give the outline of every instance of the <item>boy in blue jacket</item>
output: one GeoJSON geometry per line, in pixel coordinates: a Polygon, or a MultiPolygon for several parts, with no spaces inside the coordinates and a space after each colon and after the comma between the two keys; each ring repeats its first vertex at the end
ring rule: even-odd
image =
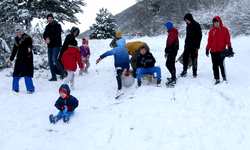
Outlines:
{"type": "Polygon", "coordinates": [[[126,71],[125,76],[129,76],[129,63],[130,63],[128,51],[125,48],[126,42],[124,38],[120,38],[122,39],[116,41],[116,43],[117,47],[116,47],[111,50],[106,52],[100,56],[100,58],[96,60],[96,64],[97,64],[103,59],[108,56],[114,55],[114,63],[117,73],[116,80],[117,78],[118,89],[116,97],[117,98],[125,93],[122,90],[122,81],[121,79],[122,73],[126,68],[126,71]]]}
{"type": "Polygon", "coordinates": [[[56,100],[55,107],[59,110],[59,114],[58,112],[57,116],[53,116],[52,113],[49,117],[50,123],[52,123],[54,124],[59,120],[63,118],[63,122],[66,123],[68,123],[70,118],[75,114],[75,110],[78,106],[78,101],[74,96],[70,95],[70,90],[68,85],[66,84],[62,84],[60,88],[59,87],[59,92],[60,96],[57,101],[56,100]]]}

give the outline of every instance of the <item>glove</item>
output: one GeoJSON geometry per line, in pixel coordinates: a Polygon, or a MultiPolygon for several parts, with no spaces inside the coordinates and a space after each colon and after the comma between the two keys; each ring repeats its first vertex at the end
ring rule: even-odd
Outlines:
{"type": "Polygon", "coordinates": [[[74,107],[72,106],[67,106],[67,109],[68,111],[72,109],[74,107]]]}
{"type": "Polygon", "coordinates": [[[209,57],[209,50],[206,50],[206,56],[209,57]]]}
{"type": "Polygon", "coordinates": [[[232,47],[228,47],[229,52],[233,52],[233,48],[232,47]]]}
{"type": "Polygon", "coordinates": [[[146,63],[148,63],[152,61],[153,60],[148,59],[147,61],[146,59],[146,63]]]}
{"type": "Polygon", "coordinates": [[[198,49],[196,49],[196,54],[198,54],[198,49]]]}
{"type": "Polygon", "coordinates": [[[63,110],[63,112],[64,114],[68,112],[68,109],[66,105],[62,107],[66,108],[63,110]]]}
{"type": "Polygon", "coordinates": [[[83,69],[82,67],[79,71],[79,75],[81,75],[82,77],[83,73],[83,69]]]}
{"type": "Polygon", "coordinates": [[[145,59],[143,57],[141,60],[141,64],[144,64],[145,63],[145,59]]]}
{"type": "Polygon", "coordinates": [[[62,112],[65,108],[63,105],[61,108],[62,112]]]}
{"type": "Polygon", "coordinates": [[[9,61],[9,65],[12,66],[13,65],[12,61],[9,61]]]}
{"type": "Polygon", "coordinates": [[[128,69],[125,74],[125,76],[129,76],[129,69],[128,69]]]}
{"type": "Polygon", "coordinates": [[[169,53],[165,53],[164,56],[167,60],[169,53]]]}
{"type": "Polygon", "coordinates": [[[103,58],[99,58],[96,60],[96,64],[98,64],[102,59],[103,58]]]}

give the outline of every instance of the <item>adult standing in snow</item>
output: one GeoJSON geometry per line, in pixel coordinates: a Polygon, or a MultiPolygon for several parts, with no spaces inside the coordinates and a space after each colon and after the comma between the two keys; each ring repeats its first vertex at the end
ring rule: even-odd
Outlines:
{"type": "Polygon", "coordinates": [[[116,37],[111,41],[110,46],[112,48],[118,47],[117,46],[116,41],[121,39],[122,37],[122,33],[119,29],[117,32],[116,30],[116,37]]]}
{"type": "Polygon", "coordinates": [[[113,48],[113,49],[102,54],[99,59],[96,60],[96,64],[97,64],[103,59],[108,56],[114,55],[114,60],[115,60],[114,64],[116,69],[117,74],[116,79],[117,79],[118,89],[116,97],[117,98],[121,95],[125,94],[124,93],[122,90],[122,82],[121,75],[122,77],[122,73],[126,68],[126,71],[125,76],[129,76],[129,55],[126,49],[124,48],[126,43],[125,38],[124,40],[123,38],[117,41],[116,40],[117,47],[113,48]]]}
{"type": "Polygon", "coordinates": [[[165,54],[166,62],[166,66],[168,69],[171,75],[171,78],[167,78],[168,80],[166,84],[168,86],[174,86],[175,83],[176,85],[176,74],[175,61],[177,53],[178,53],[179,47],[178,31],[177,29],[173,27],[173,23],[171,22],[166,22],[165,24],[168,34],[169,32],[168,37],[166,43],[165,54]]]}
{"type": "Polygon", "coordinates": [[[48,46],[48,57],[50,68],[50,72],[51,70],[52,78],[48,80],[51,81],[57,81],[55,66],[59,72],[61,77],[59,78],[64,79],[66,76],[66,74],[65,74],[61,64],[58,59],[57,59],[60,52],[61,42],[61,34],[62,30],[61,26],[58,22],[54,20],[54,18],[52,14],[48,14],[47,16],[47,20],[49,23],[46,27],[44,32],[43,37],[45,41],[45,45],[46,43],[48,46]]]}
{"type": "Polygon", "coordinates": [[[147,44],[147,43],[139,41],[134,41],[136,42],[130,42],[126,44],[125,49],[130,53],[128,54],[133,56],[130,58],[130,62],[133,70],[133,77],[136,78],[137,64],[137,57],[140,56],[140,51],[141,47],[145,47],[146,51],[149,52],[150,52],[150,50],[147,44]]]}
{"type": "Polygon", "coordinates": [[[59,55],[59,59],[58,57],[60,64],[61,62],[62,67],[63,67],[61,58],[62,58],[63,53],[67,50],[69,45],[71,41],[75,40],[75,39],[79,34],[80,31],[79,28],[75,27],[72,27],[70,32],[66,37],[65,39],[59,55]]]}
{"type": "Polygon", "coordinates": [[[186,31],[186,36],[184,49],[183,60],[183,70],[181,74],[180,75],[181,77],[185,77],[187,75],[188,61],[191,54],[192,63],[193,75],[193,77],[195,77],[197,76],[197,64],[198,54],[198,50],[200,47],[200,43],[202,38],[202,34],[200,24],[194,20],[192,15],[189,13],[188,13],[184,16],[184,20],[185,20],[187,24],[186,31]]]}
{"type": "Polygon", "coordinates": [[[208,58],[209,56],[209,50],[210,50],[213,67],[214,79],[216,80],[215,83],[216,84],[220,83],[219,70],[219,66],[221,71],[221,72],[223,79],[223,81],[227,81],[226,77],[225,68],[224,57],[220,57],[221,53],[226,47],[227,46],[229,51],[232,52],[233,50],[231,45],[230,36],[228,29],[225,26],[224,28],[221,18],[218,16],[216,16],[212,19],[213,27],[209,32],[208,43],[206,47],[206,54],[208,58]]]}
{"type": "Polygon", "coordinates": [[[13,63],[12,62],[14,59],[16,55],[16,62],[14,68],[13,79],[12,90],[18,93],[19,91],[19,83],[20,77],[24,77],[25,81],[26,89],[27,89],[27,93],[30,94],[34,93],[35,89],[32,79],[34,71],[33,62],[33,55],[32,50],[33,46],[32,45],[32,40],[31,36],[25,33],[24,33],[23,29],[20,25],[16,25],[15,27],[15,31],[17,35],[14,39],[14,44],[12,53],[10,59],[9,63],[12,67],[13,63]]]}

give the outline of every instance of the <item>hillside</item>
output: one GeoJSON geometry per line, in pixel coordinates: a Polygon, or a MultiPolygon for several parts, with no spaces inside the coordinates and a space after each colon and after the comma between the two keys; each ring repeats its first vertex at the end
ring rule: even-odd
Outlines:
{"type": "MultiPolygon", "coordinates": [[[[157,61],[156,65],[161,67],[162,73],[162,87],[156,87],[154,83],[146,85],[145,80],[139,89],[136,89],[134,84],[131,88],[124,88],[125,95],[118,100],[114,99],[117,88],[113,63],[113,57],[108,57],[104,59],[97,65],[94,63],[101,54],[110,49],[108,45],[112,40],[90,40],[89,43],[91,52],[89,73],[82,76],[78,76],[78,69],[75,74],[75,89],[70,93],[79,100],[79,106],[76,110],[75,116],[70,120],[69,124],[64,124],[61,120],[54,125],[50,124],[48,118],[50,114],[57,114],[58,110],[53,106],[56,100],[59,96],[58,89],[64,81],[49,82],[50,74],[48,70],[43,70],[35,71],[34,82],[36,92],[31,95],[27,95],[23,79],[20,80],[20,91],[18,94],[11,91],[12,78],[10,75],[14,68],[6,69],[0,72],[0,76],[3,82],[0,85],[1,111],[0,122],[1,126],[0,131],[0,150],[15,150],[15,149],[26,150],[107,150],[220,150],[224,149],[229,150],[247,150],[250,146],[250,130],[249,126],[250,122],[250,104],[249,100],[250,84],[249,76],[250,72],[250,61],[248,56],[249,50],[249,43],[250,37],[240,37],[232,39],[232,43],[235,53],[235,57],[226,59],[226,66],[228,78],[228,83],[214,84],[211,59],[205,56],[205,49],[207,37],[203,37],[199,53],[198,68],[198,77],[193,79],[190,69],[186,78],[179,78],[175,88],[166,88],[164,84],[170,75],[165,66],[165,60],[163,52],[167,36],[158,36],[152,38],[146,37],[127,40],[129,42],[137,40],[147,42],[153,54],[157,61]]],[[[180,48],[178,56],[183,52],[183,48],[184,39],[180,37],[180,48]]],[[[182,70],[182,64],[176,63],[177,74],[180,74],[182,70]]],[[[36,58],[38,62],[41,58],[36,58]]]]}

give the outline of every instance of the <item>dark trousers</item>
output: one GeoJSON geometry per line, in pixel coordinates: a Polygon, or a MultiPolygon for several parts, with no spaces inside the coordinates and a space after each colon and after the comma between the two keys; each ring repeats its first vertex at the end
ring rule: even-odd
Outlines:
{"type": "Polygon", "coordinates": [[[225,65],[224,61],[225,57],[223,58],[220,57],[221,52],[212,52],[211,54],[212,64],[213,62],[213,67],[214,79],[220,79],[219,74],[219,68],[220,66],[221,73],[223,78],[226,78],[225,69],[225,65]]]}
{"type": "Polygon", "coordinates": [[[52,78],[56,78],[56,74],[55,67],[55,65],[58,70],[60,74],[61,75],[65,74],[64,73],[63,69],[61,65],[61,64],[58,59],[57,59],[60,52],[60,47],[58,46],[54,46],[56,47],[48,48],[48,59],[50,67],[51,75],[52,73],[52,78]]]}
{"type": "Polygon", "coordinates": [[[122,82],[121,77],[124,70],[125,69],[119,69],[115,70],[117,71],[117,76],[116,77],[118,86],[118,90],[121,90],[122,88],[122,82]]]}
{"type": "Polygon", "coordinates": [[[196,74],[197,70],[197,65],[198,53],[196,53],[196,48],[185,48],[183,56],[183,70],[186,71],[187,71],[188,65],[188,61],[191,54],[192,63],[192,67],[194,73],[195,72],[196,74]]]}
{"type": "Polygon", "coordinates": [[[176,78],[176,73],[175,62],[178,51],[173,51],[175,52],[170,52],[166,61],[166,66],[168,69],[171,75],[172,80],[174,80],[175,82],[176,78]]]}

